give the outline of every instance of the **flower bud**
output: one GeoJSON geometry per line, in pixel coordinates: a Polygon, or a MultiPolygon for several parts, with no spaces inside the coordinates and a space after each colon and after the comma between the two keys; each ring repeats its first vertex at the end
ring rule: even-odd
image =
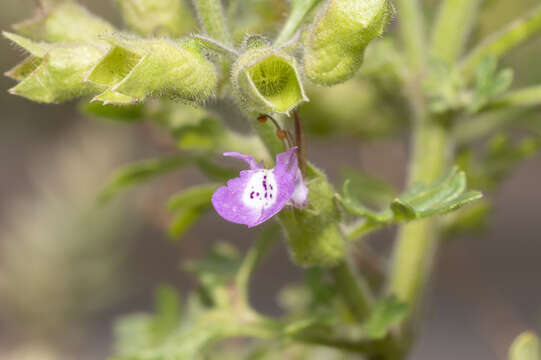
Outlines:
{"type": "Polygon", "coordinates": [[[123,104],[143,101],[146,97],[154,95],[193,101],[203,101],[212,95],[216,85],[217,74],[214,65],[204,57],[197,43],[193,41],[187,41],[180,43],[162,39],[146,40],[117,36],[104,38],[112,45],[108,52],[88,74],[87,80],[101,87],[105,91],[92,100],[107,103],[123,104]]]}
{"type": "Polygon", "coordinates": [[[287,244],[294,262],[303,267],[318,266],[332,267],[344,259],[346,248],[346,241],[339,227],[340,215],[333,198],[334,192],[325,175],[312,167],[309,171],[315,173],[306,181],[309,190],[308,205],[304,210],[291,209],[280,212],[280,219],[285,231],[287,244]]]}
{"type": "Polygon", "coordinates": [[[45,8],[45,11],[40,12],[33,18],[15,25],[14,28],[17,33],[35,40],[41,40],[51,42],[69,43],[84,42],[92,42],[98,40],[98,35],[115,32],[115,28],[106,21],[92,14],[85,8],[72,1],[68,0],[45,8]]]}
{"type": "Polygon", "coordinates": [[[191,31],[195,26],[195,21],[184,0],[116,0],[117,3],[121,10],[125,23],[134,31],[141,35],[157,34],[164,35],[177,36],[185,34],[191,31]]]}
{"type": "Polygon", "coordinates": [[[304,36],[305,49],[304,58],[304,65],[305,73],[309,79],[315,83],[329,86],[343,82],[353,77],[360,67],[362,63],[365,49],[371,40],[381,35],[391,16],[392,9],[388,0],[329,0],[321,10],[308,32],[304,36]]]}
{"type": "Polygon", "coordinates": [[[262,113],[269,113],[274,112],[287,114],[302,102],[308,101],[297,69],[297,65],[294,58],[278,50],[263,47],[261,48],[252,48],[241,55],[233,67],[232,74],[232,81],[236,95],[240,102],[247,110],[262,113]]]}
{"type": "Polygon", "coordinates": [[[94,94],[99,90],[92,84],[83,82],[85,75],[104,54],[104,49],[91,45],[57,45],[35,42],[14,34],[4,33],[4,36],[25,49],[31,54],[27,59],[6,74],[20,82],[9,91],[14,94],[24,97],[37,102],[52,103],[58,103],[82,96],[94,94]]]}

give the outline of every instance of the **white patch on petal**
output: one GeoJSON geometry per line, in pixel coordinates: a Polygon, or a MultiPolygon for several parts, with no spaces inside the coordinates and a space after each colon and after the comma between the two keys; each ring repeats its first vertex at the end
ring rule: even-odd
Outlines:
{"type": "Polygon", "coordinates": [[[272,170],[261,169],[257,171],[253,174],[248,182],[243,194],[242,199],[243,202],[247,207],[261,209],[267,208],[273,205],[277,199],[278,188],[276,180],[272,170]]]}
{"type": "Polygon", "coordinates": [[[293,193],[290,199],[290,203],[294,206],[298,208],[304,207],[307,203],[309,190],[305,184],[300,170],[297,170],[295,181],[295,188],[293,193]]]}

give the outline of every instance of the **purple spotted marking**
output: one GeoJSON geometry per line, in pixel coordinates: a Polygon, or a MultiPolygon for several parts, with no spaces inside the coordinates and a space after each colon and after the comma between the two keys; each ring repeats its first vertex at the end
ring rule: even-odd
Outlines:
{"type": "Polygon", "coordinates": [[[252,227],[262,223],[276,214],[288,203],[297,207],[302,207],[306,205],[308,193],[298,166],[296,152],[296,147],[276,156],[276,166],[272,169],[265,169],[262,164],[255,161],[252,156],[236,153],[225,153],[224,156],[234,157],[242,160],[249,164],[250,170],[242,170],[239,177],[229,180],[226,185],[218,189],[212,196],[212,203],[219,215],[230,222],[242,224],[252,227]]]}

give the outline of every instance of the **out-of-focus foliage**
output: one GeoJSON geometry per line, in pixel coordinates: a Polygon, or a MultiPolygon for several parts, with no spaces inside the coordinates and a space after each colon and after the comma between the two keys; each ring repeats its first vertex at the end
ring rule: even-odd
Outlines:
{"type": "Polygon", "coordinates": [[[120,8],[125,22],[134,31],[142,35],[160,35],[164,36],[168,35],[174,37],[186,34],[195,29],[195,20],[185,0],[115,0],[120,8]]]}

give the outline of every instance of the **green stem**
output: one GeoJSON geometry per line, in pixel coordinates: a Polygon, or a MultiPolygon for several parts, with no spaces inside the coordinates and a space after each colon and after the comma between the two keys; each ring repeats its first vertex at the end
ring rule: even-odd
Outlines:
{"type": "Polygon", "coordinates": [[[197,12],[200,23],[207,35],[226,45],[232,46],[232,40],[229,29],[227,25],[222,4],[220,0],[193,0],[194,6],[197,12]]]}
{"type": "MultiPolygon", "coordinates": [[[[389,293],[394,294],[400,299],[410,304],[413,312],[417,306],[426,284],[428,278],[432,270],[433,259],[438,245],[438,230],[437,221],[433,218],[407,223],[400,228],[392,259],[391,276],[388,289],[389,293]]],[[[440,123],[430,118],[425,118],[417,122],[414,132],[414,140],[409,183],[412,184],[421,181],[427,183],[433,182],[441,176],[446,168],[450,146],[448,130],[440,123]]]]}
{"type": "Polygon", "coordinates": [[[537,85],[530,87],[509,92],[501,96],[496,99],[485,108],[488,110],[513,107],[520,107],[537,106],[541,105],[541,85],[537,85]]]}
{"type": "Polygon", "coordinates": [[[513,22],[500,31],[491,36],[485,40],[470,52],[464,59],[461,64],[462,71],[468,77],[472,75],[479,64],[485,57],[489,56],[500,57],[541,31],[541,5],[527,12],[524,16],[513,22]]]}
{"type": "Polygon", "coordinates": [[[251,119],[255,119],[259,116],[255,115],[248,115],[248,119],[251,121],[254,121],[255,127],[256,132],[260,138],[271,154],[273,158],[279,153],[284,152],[282,141],[276,136],[276,128],[272,121],[268,121],[261,123],[251,119]]]}
{"type": "Polygon", "coordinates": [[[370,311],[373,301],[373,297],[365,280],[360,278],[349,261],[345,261],[337,266],[330,269],[330,273],[334,279],[337,286],[338,290],[354,316],[360,321],[365,320],[370,311]]]}
{"type": "Polygon", "coordinates": [[[292,1],[292,8],[288,17],[285,23],[275,41],[275,45],[278,46],[282,45],[292,38],[296,31],[298,30],[306,16],[321,0],[303,0],[299,1],[292,1]]]}
{"type": "Polygon", "coordinates": [[[431,43],[431,53],[451,64],[458,60],[464,49],[473,27],[481,1],[479,0],[444,0],[440,6],[438,16],[433,31],[433,35],[431,43]]]}
{"type": "Polygon", "coordinates": [[[294,113],[295,129],[295,138],[296,146],[298,147],[297,151],[298,157],[299,168],[301,171],[303,178],[306,178],[306,150],[305,145],[304,132],[298,109],[296,109],[292,112],[294,113]]]}
{"type": "Polygon", "coordinates": [[[350,241],[354,241],[363,237],[387,225],[388,224],[382,223],[378,223],[366,220],[362,220],[347,231],[347,237],[350,241]]]}
{"type": "Polygon", "coordinates": [[[424,27],[424,20],[420,3],[418,0],[397,0],[396,5],[400,23],[400,34],[408,62],[409,66],[413,69],[416,75],[422,73],[426,62],[426,52],[425,43],[426,43],[424,27]]]}
{"type": "Polygon", "coordinates": [[[249,282],[253,272],[256,267],[269,251],[273,244],[275,243],[279,233],[279,226],[276,224],[272,224],[264,229],[252,248],[247,253],[239,270],[236,277],[236,286],[239,292],[239,297],[243,305],[249,305],[249,282]]]}

